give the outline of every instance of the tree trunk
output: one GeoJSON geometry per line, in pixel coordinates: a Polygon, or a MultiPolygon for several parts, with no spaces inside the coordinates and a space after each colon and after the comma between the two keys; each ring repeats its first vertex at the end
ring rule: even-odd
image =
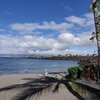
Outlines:
{"type": "Polygon", "coordinates": [[[96,34],[97,43],[98,53],[98,66],[97,75],[97,79],[99,79],[99,74],[100,76],[99,72],[100,74],[100,17],[97,10],[97,6],[96,5],[98,0],[91,0],[92,2],[92,6],[94,17],[95,28],[96,34]]]}

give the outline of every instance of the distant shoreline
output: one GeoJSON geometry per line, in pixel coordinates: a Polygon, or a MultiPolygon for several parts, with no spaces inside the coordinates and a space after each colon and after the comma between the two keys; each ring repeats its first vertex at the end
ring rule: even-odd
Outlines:
{"type": "Polygon", "coordinates": [[[45,59],[50,60],[90,60],[97,59],[97,56],[91,56],[93,55],[87,56],[80,56],[82,55],[78,56],[74,55],[71,55],[67,56],[15,56],[1,57],[2,58],[12,58],[25,59],[42,59],[40,60],[44,59],[47,60],[45,59]]]}

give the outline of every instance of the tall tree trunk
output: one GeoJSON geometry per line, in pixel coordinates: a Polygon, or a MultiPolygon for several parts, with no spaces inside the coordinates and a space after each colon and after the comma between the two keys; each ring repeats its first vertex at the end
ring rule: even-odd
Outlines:
{"type": "Polygon", "coordinates": [[[100,70],[100,17],[98,13],[97,6],[96,7],[97,3],[98,0],[91,0],[92,2],[92,6],[94,17],[95,28],[96,34],[97,43],[98,51],[98,64],[97,77],[99,80],[100,70]]]}

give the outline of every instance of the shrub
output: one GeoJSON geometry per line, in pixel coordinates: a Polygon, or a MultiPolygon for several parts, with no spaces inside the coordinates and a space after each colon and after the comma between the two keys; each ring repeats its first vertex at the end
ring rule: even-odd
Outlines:
{"type": "Polygon", "coordinates": [[[99,84],[100,84],[100,78],[99,81],[98,79],[96,83],[99,84]]]}
{"type": "Polygon", "coordinates": [[[83,70],[84,69],[80,66],[76,66],[74,67],[68,68],[69,78],[72,79],[81,78],[83,70]]]}

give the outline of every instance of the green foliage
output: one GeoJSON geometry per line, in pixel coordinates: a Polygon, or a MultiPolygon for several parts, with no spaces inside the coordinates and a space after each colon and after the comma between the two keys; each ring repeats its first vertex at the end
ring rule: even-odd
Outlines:
{"type": "Polygon", "coordinates": [[[89,7],[89,11],[91,11],[93,7],[91,4],[89,7]]]}
{"type": "MultiPolygon", "coordinates": [[[[98,0],[96,4],[97,9],[100,9],[100,0],[98,0]]],[[[90,5],[89,8],[90,12],[93,8],[93,5],[90,5]]]]}
{"type": "MultiPolygon", "coordinates": [[[[100,4],[96,4],[96,6],[99,10],[100,8],[100,4]]],[[[94,8],[92,7],[94,6],[90,5],[89,10],[90,11],[94,8]]]]}
{"type": "Polygon", "coordinates": [[[100,78],[99,81],[98,79],[96,83],[99,84],[100,84],[100,78]]]}
{"type": "Polygon", "coordinates": [[[69,78],[72,79],[81,78],[83,71],[83,70],[82,66],[77,66],[69,68],[68,67],[69,78]]]}
{"type": "Polygon", "coordinates": [[[72,82],[69,82],[70,86],[71,84],[72,89],[76,91],[76,92],[82,96],[85,95],[85,96],[90,94],[90,90],[89,92],[87,89],[80,86],[72,82]]]}

